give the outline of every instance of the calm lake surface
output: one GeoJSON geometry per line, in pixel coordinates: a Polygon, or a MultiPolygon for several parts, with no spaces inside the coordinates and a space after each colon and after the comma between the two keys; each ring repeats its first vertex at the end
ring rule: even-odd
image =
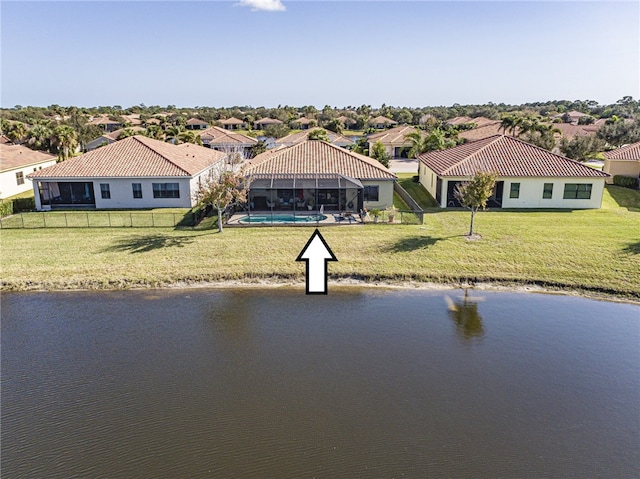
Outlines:
{"type": "Polygon", "coordinates": [[[493,477],[640,478],[640,307],[564,296],[469,291],[397,291],[332,288],[328,296],[305,296],[301,289],[274,289],[35,293],[2,295],[2,341],[1,438],[2,478],[183,478],[292,478],[493,477]]]}

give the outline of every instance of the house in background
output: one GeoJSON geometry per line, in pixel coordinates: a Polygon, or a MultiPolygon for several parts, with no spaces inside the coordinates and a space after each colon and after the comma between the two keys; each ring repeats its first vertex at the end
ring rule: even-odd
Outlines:
{"type": "Polygon", "coordinates": [[[460,205],[454,194],[457,184],[469,180],[477,171],[494,172],[498,175],[495,191],[487,206],[505,208],[564,208],[571,209],[600,208],[607,174],[577,162],[509,136],[497,135],[492,137],[460,145],[446,150],[429,152],[418,156],[419,164],[419,181],[436,200],[441,207],[456,207],[460,205]]]}
{"type": "Polygon", "coordinates": [[[32,180],[37,210],[44,210],[60,207],[68,208],[125,209],[174,207],[190,208],[195,205],[194,195],[201,180],[211,174],[222,170],[225,166],[226,154],[189,143],[175,145],[141,136],[134,136],[31,173],[28,178],[32,180]]]}
{"type": "MultiPolygon", "coordinates": [[[[119,140],[121,136],[125,129],[119,129],[109,133],[106,133],[95,139],[87,143],[85,146],[86,151],[91,151],[95,149],[115,142],[119,140]]],[[[142,132],[146,130],[141,127],[133,126],[135,127],[129,127],[130,130],[137,132],[142,132]]]]}
{"type": "Polygon", "coordinates": [[[257,129],[263,129],[268,126],[271,125],[278,125],[283,123],[283,122],[277,119],[269,118],[263,118],[254,122],[254,128],[257,129]]]}
{"type": "Polygon", "coordinates": [[[257,139],[238,133],[232,132],[216,126],[213,126],[199,133],[204,146],[216,150],[228,153],[239,152],[243,154],[244,158],[250,157],[250,149],[259,142],[257,139]]]}
{"type": "Polygon", "coordinates": [[[307,130],[312,127],[317,125],[317,120],[313,119],[309,119],[304,117],[290,121],[290,126],[294,129],[307,130]]]}
{"type": "Polygon", "coordinates": [[[245,122],[237,118],[233,117],[230,118],[226,119],[224,119],[219,121],[223,128],[227,130],[231,130],[244,129],[246,126],[245,122]]]}
{"type": "Polygon", "coordinates": [[[396,176],[377,161],[370,158],[320,140],[307,140],[289,147],[271,150],[256,156],[245,170],[250,183],[249,200],[252,210],[271,210],[316,211],[322,207],[323,211],[358,212],[362,209],[378,208],[382,209],[393,205],[393,193],[396,176]]]}
{"type": "Polygon", "coordinates": [[[319,127],[315,127],[310,129],[288,135],[279,139],[275,140],[274,146],[277,148],[290,146],[307,140],[310,134],[315,131],[326,131],[328,137],[331,144],[345,148],[351,147],[355,145],[354,141],[344,136],[319,127]]]}
{"type": "Polygon", "coordinates": [[[209,126],[207,122],[197,118],[191,118],[186,121],[185,129],[190,130],[205,130],[209,126]]]}
{"type": "Polygon", "coordinates": [[[612,177],[607,179],[607,183],[613,183],[613,176],[626,176],[635,178],[640,181],[640,141],[632,144],[626,145],[615,150],[608,151],[604,153],[605,161],[603,168],[604,172],[608,173],[612,177]]]}
{"type": "Polygon", "coordinates": [[[408,152],[412,145],[412,143],[404,137],[409,134],[420,130],[410,126],[398,126],[391,129],[369,135],[367,139],[369,152],[371,156],[373,147],[378,141],[385,147],[385,151],[393,158],[408,158],[408,152]]]}
{"type": "Polygon", "coordinates": [[[56,164],[57,160],[55,156],[44,152],[32,150],[30,148],[20,145],[15,145],[8,143],[0,142],[0,199],[4,199],[33,189],[32,181],[28,177],[29,174],[43,169],[56,164]]]}
{"type": "Polygon", "coordinates": [[[380,129],[389,128],[394,126],[398,124],[397,122],[393,120],[383,116],[379,116],[368,120],[367,124],[371,127],[376,129],[380,129]]]}
{"type": "Polygon", "coordinates": [[[107,132],[112,132],[118,129],[122,128],[123,125],[119,122],[114,120],[109,119],[108,115],[101,115],[94,118],[87,123],[90,125],[94,125],[98,126],[103,129],[107,132]]]}

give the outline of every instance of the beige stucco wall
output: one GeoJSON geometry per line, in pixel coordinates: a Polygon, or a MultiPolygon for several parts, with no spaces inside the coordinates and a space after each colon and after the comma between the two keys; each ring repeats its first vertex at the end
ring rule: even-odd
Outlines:
{"type": "Polygon", "coordinates": [[[613,175],[619,175],[633,177],[640,177],[640,159],[636,160],[615,160],[605,159],[605,162],[602,170],[612,176],[605,181],[609,184],[613,184],[613,175]]]}
{"type": "Polygon", "coordinates": [[[33,184],[31,180],[27,178],[27,175],[39,170],[56,164],[56,160],[55,158],[42,162],[16,168],[0,172],[0,198],[4,199],[33,189],[33,184]],[[23,185],[18,185],[16,175],[17,172],[22,172],[24,180],[23,185]]]}
{"type": "Polygon", "coordinates": [[[362,181],[363,186],[370,186],[379,185],[379,190],[378,201],[365,201],[363,205],[365,209],[384,209],[393,206],[393,185],[394,181],[362,181]]]}

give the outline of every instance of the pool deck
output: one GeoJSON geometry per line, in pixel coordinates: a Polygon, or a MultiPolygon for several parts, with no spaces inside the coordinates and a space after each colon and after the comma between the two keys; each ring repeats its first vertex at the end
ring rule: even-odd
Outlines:
{"type": "MultiPolygon", "coordinates": [[[[316,221],[289,223],[244,223],[239,221],[249,214],[246,212],[240,212],[233,215],[229,220],[226,226],[247,227],[280,226],[286,227],[293,226],[330,226],[359,225],[363,224],[358,214],[353,214],[351,220],[343,214],[328,212],[321,213],[328,218],[320,221],[316,221]],[[340,220],[337,218],[341,215],[344,219],[340,220]]],[[[269,211],[251,211],[252,216],[287,215],[292,215],[292,212],[280,211],[273,212],[269,211]]],[[[296,213],[296,216],[303,216],[320,215],[315,212],[313,213],[296,213]]]]}

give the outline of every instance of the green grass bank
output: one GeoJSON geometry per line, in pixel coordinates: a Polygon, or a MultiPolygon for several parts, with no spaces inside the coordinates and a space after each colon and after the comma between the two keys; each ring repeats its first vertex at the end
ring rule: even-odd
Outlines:
{"type": "MultiPolygon", "coordinates": [[[[510,285],[536,284],[552,289],[575,290],[640,299],[640,192],[611,187],[607,189],[602,209],[582,211],[489,211],[479,213],[476,218],[477,231],[483,236],[478,242],[465,239],[470,215],[467,211],[434,211],[425,215],[424,225],[358,225],[320,228],[339,261],[328,265],[331,279],[353,278],[365,281],[464,283],[487,282],[510,285]]],[[[313,231],[312,227],[264,227],[260,228],[227,228],[222,235],[213,230],[161,228],[86,228],[8,229],[1,232],[2,290],[12,290],[155,287],[232,280],[246,281],[271,280],[304,281],[305,265],[295,259],[313,231]]]]}

